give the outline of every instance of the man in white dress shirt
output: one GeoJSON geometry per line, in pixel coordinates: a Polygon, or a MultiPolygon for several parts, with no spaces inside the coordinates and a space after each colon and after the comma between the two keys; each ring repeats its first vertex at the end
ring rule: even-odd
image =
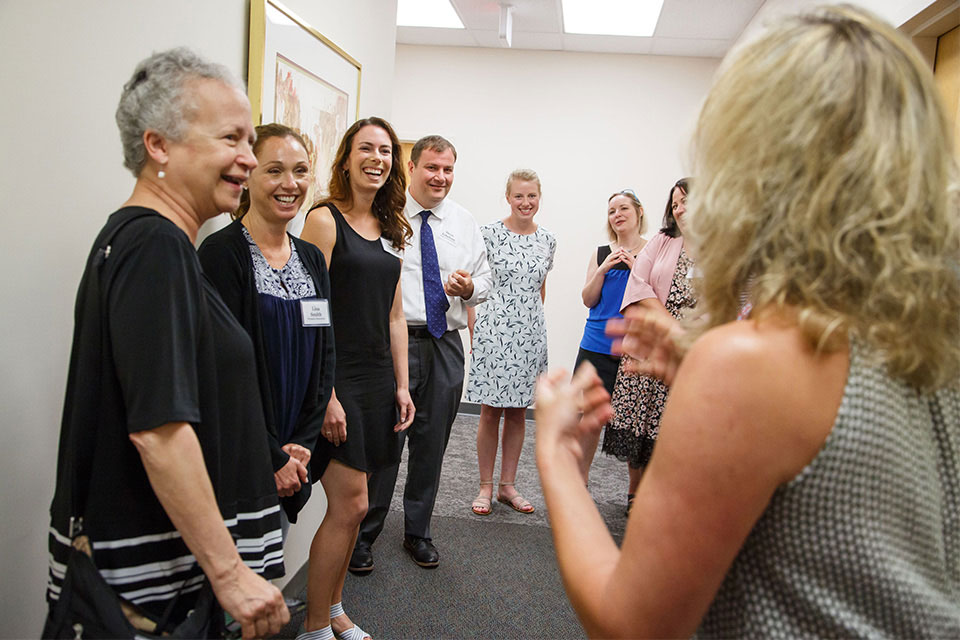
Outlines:
{"type": "MultiPolygon", "coordinates": [[[[459,406],[464,376],[464,356],[460,330],[467,326],[467,308],[485,300],[493,282],[479,225],[466,209],[446,197],[453,183],[456,151],[452,144],[440,136],[425,136],[414,145],[409,163],[410,183],[404,212],[414,233],[405,250],[401,275],[402,302],[409,330],[410,391],[417,412],[411,428],[396,435],[409,444],[408,470],[403,500],[405,520],[403,546],[420,567],[431,568],[439,565],[439,554],[431,540],[430,523],[439,483],[443,456],[459,406]]],[[[373,570],[372,545],[382,529],[390,505],[400,465],[372,473],[368,483],[369,510],[362,524],[349,567],[353,573],[363,574],[373,570]]]]}

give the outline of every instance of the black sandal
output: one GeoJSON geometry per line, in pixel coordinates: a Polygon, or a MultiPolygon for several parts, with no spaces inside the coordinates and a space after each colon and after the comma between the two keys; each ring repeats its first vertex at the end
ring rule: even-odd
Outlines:
{"type": "Polygon", "coordinates": [[[635,494],[627,493],[627,505],[625,511],[625,516],[629,516],[635,496],[635,494]]]}

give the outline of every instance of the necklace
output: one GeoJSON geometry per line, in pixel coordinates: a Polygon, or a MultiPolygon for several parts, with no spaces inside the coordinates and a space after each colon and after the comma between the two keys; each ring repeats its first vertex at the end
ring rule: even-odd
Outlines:
{"type": "Polygon", "coordinates": [[[621,248],[625,249],[632,254],[636,254],[640,247],[639,245],[631,248],[628,248],[621,244],[620,247],[621,248]]]}

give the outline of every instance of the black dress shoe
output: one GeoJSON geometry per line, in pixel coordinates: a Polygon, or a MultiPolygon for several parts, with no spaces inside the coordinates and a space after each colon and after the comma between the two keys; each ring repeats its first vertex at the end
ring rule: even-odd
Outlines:
{"type": "Polygon", "coordinates": [[[348,568],[350,572],[359,575],[365,575],[373,571],[374,565],[371,548],[362,544],[357,544],[352,553],[348,568]]]}
{"type": "Polygon", "coordinates": [[[404,536],[403,548],[408,552],[415,563],[420,566],[426,568],[436,568],[439,564],[439,554],[436,548],[429,539],[412,536],[404,536]]]}

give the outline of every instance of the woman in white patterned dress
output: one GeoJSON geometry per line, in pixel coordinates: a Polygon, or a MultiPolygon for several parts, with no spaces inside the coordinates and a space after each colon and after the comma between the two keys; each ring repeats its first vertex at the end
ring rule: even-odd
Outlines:
{"type": "Polygon", "coordinates": [[[535,507],[518,493],[514,485],[524,437],[526,408],[532,403],[536,377],[547,368],[547,344],[543,305],[547,272],[552,268],[556,242],[554,236],[534,222],[540,203],[541,189],[538,174],[529,170],[516,170],[509,175],[506,187],[506,198],[511,210],[506,219],[482,226],[488,258],[494,277],[493,291],[486,302],[479,306],[473,336],[473,350],[466,400],[482,404],[477,437],[477,449],[481,491],[471,506],[476,515],[490,514],[493,495],[493,474],[498,445],[500,417],[503,416],[501,471],[497,500],[522,513],[532,513],[535,507]]]}

